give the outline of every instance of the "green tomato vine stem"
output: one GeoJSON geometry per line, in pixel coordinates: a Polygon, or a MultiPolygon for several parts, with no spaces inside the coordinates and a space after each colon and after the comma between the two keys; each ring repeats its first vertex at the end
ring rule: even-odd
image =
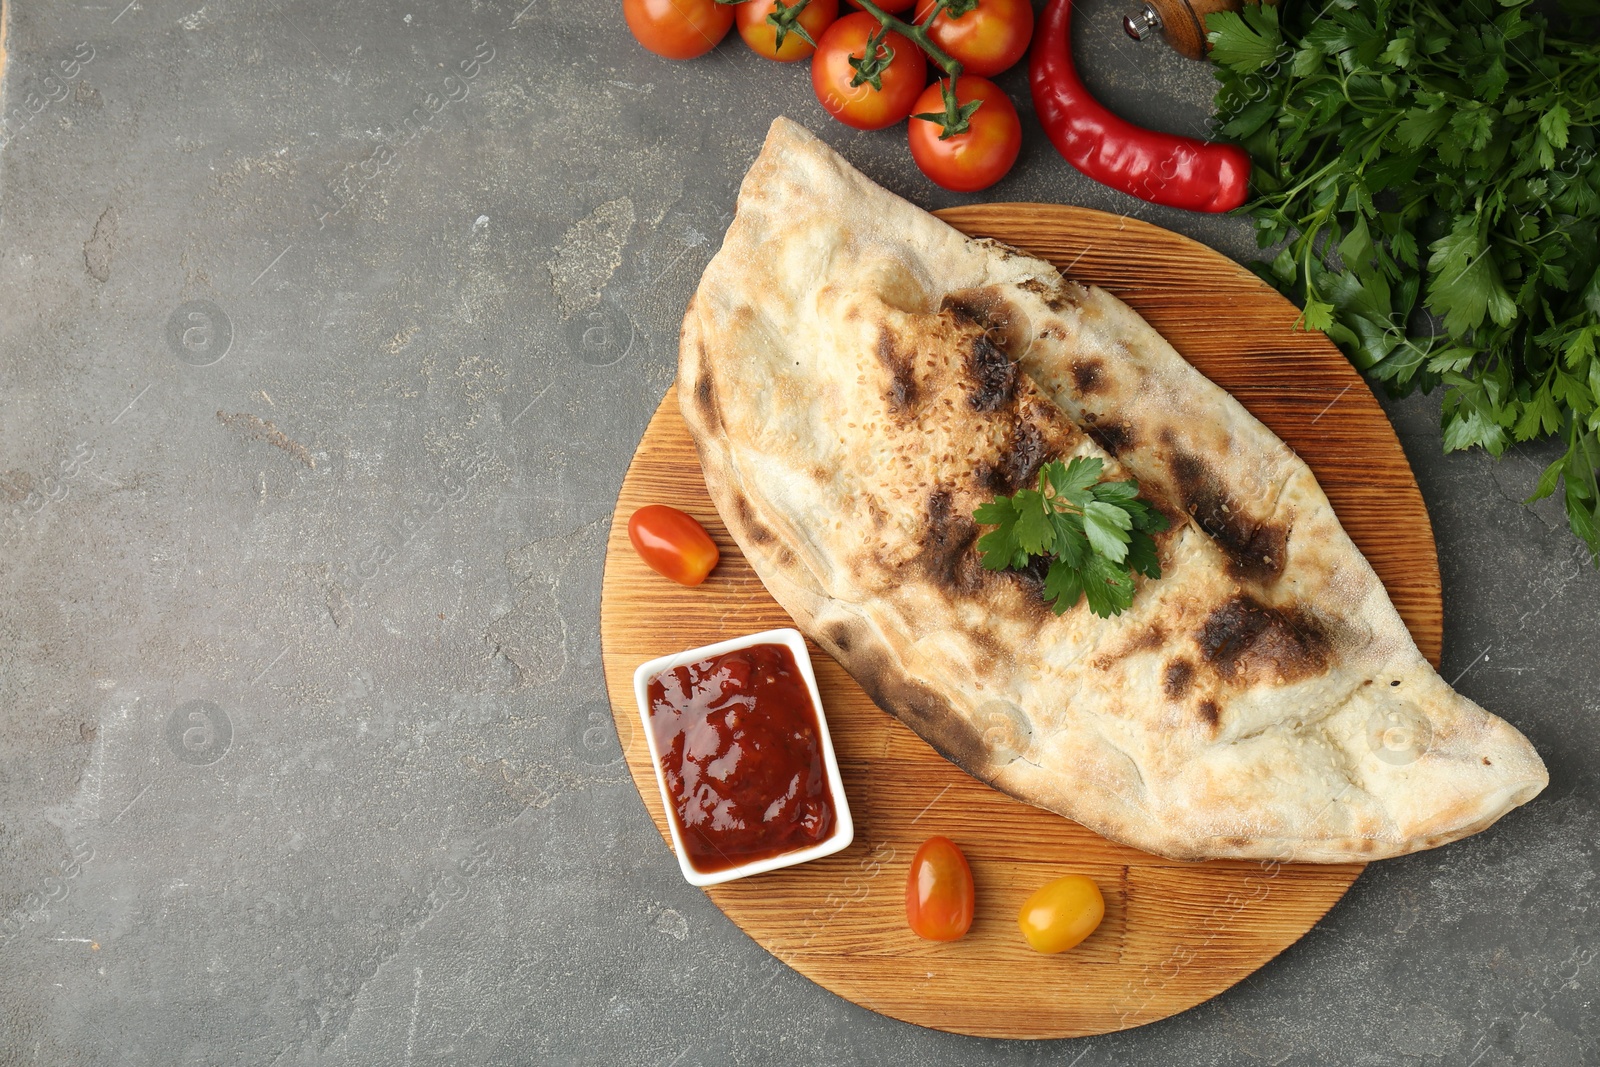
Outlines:
{"type": "Polygon", "coordinates": [[[914,117],[940,121],[942,140],[968,131],[971,115],[981,103],[977,101],[964,107],[957,103],[954,86],[963,72],[962,64],[934,43],[928,31],[934,20],[950,6],[960,7],[954,18],[964,14],[976,5],[959,0],[952,6],[951,0],[937,0],[925,19],[918,23],[908,22],[884,11],[870,0],[856,0],[860,7],[880,23],[880,32],[869,43],[869,53],[892,30],[911,40],[935,63],[945,72],[946,78],[940,82],[945,111],[942,116],[918,115],[914,117]]]}

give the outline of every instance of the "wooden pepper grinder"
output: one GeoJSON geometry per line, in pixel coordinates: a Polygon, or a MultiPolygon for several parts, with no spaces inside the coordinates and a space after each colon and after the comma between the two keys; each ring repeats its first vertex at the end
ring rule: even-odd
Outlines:
{"type": "Polygon", "coordinates": [[[1146,0],[1138,12],[1124,17],[1123,26],[1128,35],[1139,42],[1145,40],[1158,30],[1162,32],[1168,44],[1185,57],[1197,60],[1205,59],[1208,49],[1204,17],[1217,11],[1238,11],[1242,6],[1241,0],[1146,0]]]}

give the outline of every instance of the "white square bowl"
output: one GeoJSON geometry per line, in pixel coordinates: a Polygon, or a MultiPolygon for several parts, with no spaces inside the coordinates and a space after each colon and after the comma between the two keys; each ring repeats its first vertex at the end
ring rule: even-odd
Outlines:
{"type": "Polygon", "coordinates": [[[644,731],[679,865],[686,881],[702,888],[835,854],[852,844],[854,828],[809,654],[802,635],[791,627],[757,633],[654,659],[639,666],[634,675],[634,688],[644,731]],[[812,846],[711,873],[697,871],[690,862],[682,840],[674,801],[666,783],[650,718],[649,682],[662,672],[761,644],[780,644],[789,648],[804,680],[816,714],[820,745],[835,813],[835,826],[828,837],[812,846]]]}

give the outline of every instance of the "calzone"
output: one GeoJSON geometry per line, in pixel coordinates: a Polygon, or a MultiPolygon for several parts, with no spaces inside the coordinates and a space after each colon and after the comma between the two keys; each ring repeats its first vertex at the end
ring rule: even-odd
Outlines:
{"type": "Polygon", "coordinates": [[[1021,800],[1056,811],[1112,839],[1168,857],[1337,862],[1391,857],[1469,836],[1541,792],[1548,774],[1530,743],[1513,727],[1452,690],[1420,655],[1373,570],[1346,534],[1306,464],[1235,400],[1192,367],[1143,319],[1108,293],[1064,279],[1052,265],[992,242],[974,241],[872,183],[800,126],[779,118],[742,186],[736,216],[687,309],[681,334],[678,392],[717,510],[770,592],[818,645],[837,658],[877,703],[970,773],[1021,800]],[[1077,456],[1102,457],[1107,479],[1131,478],[1172,523],[1157,539],[1162,578],[1139,579],[1131,609],[1105,619],[1082,603],[1058,617],[1042,599],[1040,574],[983,569],[973,508],[1035,482],[1042,463],[1077,456]]]}

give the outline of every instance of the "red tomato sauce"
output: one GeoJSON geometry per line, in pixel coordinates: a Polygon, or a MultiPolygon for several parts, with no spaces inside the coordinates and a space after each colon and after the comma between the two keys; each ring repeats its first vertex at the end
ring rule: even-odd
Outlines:
{"type": "Polygon", "coordinates": [[[650,722],[681,838],[693,869],[708,874],[816,845],[828,837],[836,821],[821,745],[818,718],[808,688],[788,646],[763,643],[659,674],[649,682],[650,722]]]}

